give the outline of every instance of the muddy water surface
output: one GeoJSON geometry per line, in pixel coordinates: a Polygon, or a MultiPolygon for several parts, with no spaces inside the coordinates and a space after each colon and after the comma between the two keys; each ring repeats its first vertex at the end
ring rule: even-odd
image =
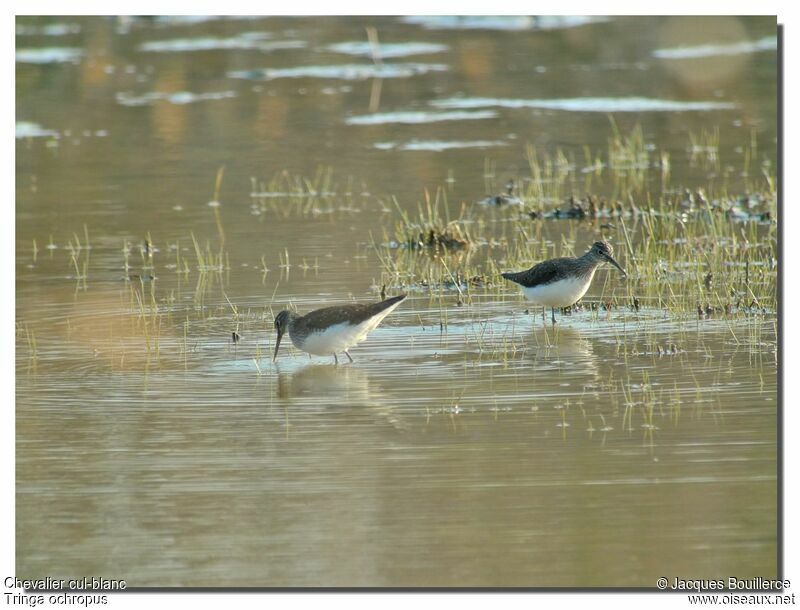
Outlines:
{"type": "MultiPolygon", "coordinates": [[[[414,216],[426,190],[447,194],[442,209],[455,218],[465,206],[479,245],[468,254],[445,259],[453,273],[509,262],[520,236],[517,216],[474,204],[529,175],[526,145],[553,156],[561,148],[571,164],[563,193],[584,194],[593,156],[606,153],[613,122],[623,133],[639,123],[653,163],[667,153],[674,187],[702,188],[726,181],[737,194],[768,164],[777,145],[775,19],[544,19],[513,18],[251,19],[19,19],[17,26],[17,377],[16,434],[17,577],[123,577],[130,586],[653,586],[659,576],[697,578],[777,576],[777,317],[773,306],[699,318],[692,306],[676,312],[652,299],[631,307],[632,287],[613,270],[600,270],[583,309],[561,317],[555,329],[524,303],[515,287],[492,280],[437,287],[395,276],[387,291],[411,295],[353,354],[356,364],[334,367],[328,358],[310,358],[287,346],[273,365],[273,314],[288,305],[304,312],[324,305],[378,299],[388,259],[422,269],[426,256],[390,247],[403,211],[414,216]],[[719,133],[719,160],[699,165],[688,149],[701,130],[719,133]],[[378,44],[369,44],[366,26],[375,26],[378,44]]],[[[628,265],[621,224],[603,230],[594,222],[536,220],[523,229],[534,262],[543,242],[551,252],[582,251],[604,230],[628,265]]],[[[774,288],[775,261],[755,259],[744,273],[774,288]]],[[[769,227],[743,223],[735,239],[768,240],[769,227]]],[[[611,197],[615,185],[602,179],[587,188],[611,197]]],[[[648,186],[659,189],[663,172],[655,170],[648,186]]]]}

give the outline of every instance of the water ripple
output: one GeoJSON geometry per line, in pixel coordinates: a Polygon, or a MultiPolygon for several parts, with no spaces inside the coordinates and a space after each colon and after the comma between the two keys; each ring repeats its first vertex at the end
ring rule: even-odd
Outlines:
{"type": "Polygon", "coordinates": [[[227,74],[231,78],[254,80],[270,80],[288,78],[309,78],[355,80],[364,80],[370,78],[406,78],[422,74],[447,71],[449,66],[443,64],[403,63],[396,64],[353,64],[327,65],[313,65],[288,68],[272,68],[232,71],[227,74]]]}
{"type": "Polygon", "coordinates": [[[396,123],[420,124],[444,121],[475,120],[494,118],[498,115],[494,111],[486,110],[472,112],[464,111],[440,112],[414,111],[379,113],[349,117],[344,121],[351,125],[370,125],[396,123]]]}
{"type": "Polygon", "coordinates": [[[657,49],[652,52],[652,56],[664,59],[685,59],[742,54],[777,50],[777,36],[768,36],[755,41],[745,41],[729,44],[709,44],[690,47],[684,47],[657,49]]]}
{"type": "Polygon", "coordinates": [[[431,105],[441,108],[468,108],[497,107],[517,109],[522,108],[529,108],[583,112],[672,112],[720,110],[737,108],[736,104],[729,102],[699,101],[685,101],[638,97],[594,97],[551,99],[515,99],[468,97],[453,97],[431,101],[431,105]]]}

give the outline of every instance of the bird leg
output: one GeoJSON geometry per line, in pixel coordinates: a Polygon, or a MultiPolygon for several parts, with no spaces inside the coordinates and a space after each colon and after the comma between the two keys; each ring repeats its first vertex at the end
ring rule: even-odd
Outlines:
{"type": "Polygon", "coordinates": [[[348,358],[351,364],[352,363],[354,362],[353,358],[352,358],[347,350],[344,350],[344,353],[348,358]]]}
{"type": "Polygon", "coordinates": [[[338,358],[335,352],[333,353],[334,357],[336,366],[337,364],[338,366],[338,358]]]}
{"type": "Polygon", "coordinates": [[[553,325],[556,325],[555,313],[555,309],[553,308],[551,308],[552,322],[553,325]]]}

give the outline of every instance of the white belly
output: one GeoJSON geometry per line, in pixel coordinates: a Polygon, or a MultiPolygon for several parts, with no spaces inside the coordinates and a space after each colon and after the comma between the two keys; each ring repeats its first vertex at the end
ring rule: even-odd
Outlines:
{"type": "Polygon", "coordinates": [[[396,304],[360,324],[354,325],[347,323],[342,323],[331,326],[323,331],[312,333],[307,336],[301,346],[291,339],[297,348],[314,355],[329,356],[338,352],[342,352],[365,340],[369,332],[375,329],[385,317],[395,309],[400,303],[396,304]]]}
{"type": "Polygon", "coordinates": [[[548,307],[566,307],[572,305],[582,298],[590,286],[593,274],[588,276],[577,278],[569,278],[556,281],[548,284],[540,285],[530,288],[523,288],[523,293],[527,299],[537,304],[548,307]]]}

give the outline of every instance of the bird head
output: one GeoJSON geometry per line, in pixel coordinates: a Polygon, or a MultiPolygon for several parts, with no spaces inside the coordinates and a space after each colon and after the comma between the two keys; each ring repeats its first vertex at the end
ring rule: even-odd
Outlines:
{"type": "Polygon", "coordinates": [[[613,248],[611,244],[604,240],[596,241],[592,246],[589,253],[594,259],[600,262],[607,262],[613,265],[625,276],[627,275],[624,269],[616,261],[613,256],[613,248]]]}
{"type": "Polygon", "coordinates": [[[277,332],[277,336],[275,350],[273,358],[273,362],[277,359],[278,351],[281,340],[286,331],[287,331],[290,320],[293,314],[287,310],[283,310],[277,314],[274,321],[274,325],[277,332]]]}

